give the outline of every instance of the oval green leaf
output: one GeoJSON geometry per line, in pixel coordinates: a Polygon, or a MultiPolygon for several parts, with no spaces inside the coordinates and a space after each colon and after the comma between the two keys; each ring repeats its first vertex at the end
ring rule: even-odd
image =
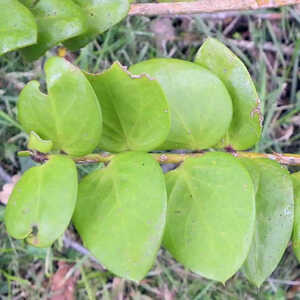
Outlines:
{"type": "Polygon", "coordinates": [[[86,17],[79,6],[75,4],[72,0],[44,0],[40,1],[30,0],[23,0],[23,2],[32,12],[36,20],[38,28],[38,37],[37,44],[28,47],[22,50],[22,52],[26,59],[32,61],[39,58],[41,56],[49,49],[61,42],[81,34],[87,30],[88,26],[86,17]]]}
{"type": "Polygon", "coordinates": [[[300,172],[299,172],[292,174],[292,178],[294,190],[294,203],[295,207],[294,212],[294,218],[293,237],[292,236],[293,243],[293,249],[296,256],[299,261],[300,261],[300,172]]]}
{"type": "Polygon", "coordinates": [[[170,130],[170,115],[167,101],[163,92],[158,82],[144,75],[138,76],[130,74],[127,70],[118,63],[114,63],[111,68],[100,74],[86,74],[87,77],[95,91],[102,108],[103,118],[103,131],[99,148],[112,152],[120,152],[129,150],[140,151],[151,151],[164,142],[170,130]]]}
{"type": "Polygon", "coordinates": [[[129,5],[128,0],[73,0],[80,6],[88,21],[88,28],[84,33],[65,42],[64,45],[68,48],[73,51],[80,49],[86,45],[95,38],[98,34],[102,33],[123,19],[127,14],[129,10],[129,5]]]}
{"type": "Polygon", "coordinates": [[[170,107],[171,117],[171,129],[166,141],[157,148],[161,150],[172,149],[204,149],[213,146],[220,141],[229,127],[232,116],[232,105],[230,97],[225,87],[219,79],[213,74],[207,70],[193,63],[174,59],[153,59],[138,64],[131,67],[130,71],[136,74],[146,73],[159,81],[166,95],[170,107]]]}
{"type": "Polygon", "coordinates": [[[5,222],[8,233],[16,239],[26,239],[27,242],[37,247],[49,247],[57,238],[63,234],[71,219],[75,207],[77,194],[77,173],[75,163],[70,159],[61,155],[50,156],[50,161],[41,166],[34,167],[26,171],[15,187],[9,199],[5,212],[5,222]]]}
{"type": "Polygon", "coordinates": [[[154,261],[160,245],[165,223],[167,195],[162,171],[158,163],[148,154],[140,152],[126,152],[115,157],[106,168],[95,171],[84,178],[79,185],[78,199],[73,219],[74,224],[80,235],[85,245],[97,259],[111,271],[117,275],[133,280],[138,281],[144,277],[151,267],[154,261]]]}
{"type": "Polygon", "coordinates": [[[72,155],[82,155],[90,153],[94,150],[99,143],[102,129],[102,121],[101,110],[96,95],[90,84],[81,71],[64,59],[57,57],[53,57],[46,62],[45,68],[48,90],[48,95],[43,94],[39,89],[39,83],[36,81],[29,82],[22,91],[19,97],[18,106],[18,116],[19,120],[27,133],[34,131],[43,139],[52,141],[55,149],[63,150],[65,152],[72,155]]]}
{"type": "Polygon", "coordinates": [[[16,0],[1,0],[0,3],[0,55],[1,55],[10,51],[36,43],[37,39],[37,26],[35,22],[34,18],[30,11],[24,6],[16,0]]]}
{"type": "Polygon", "coordinates": [[[255,232],[250,250],[247,259],[244,264],[243,269],[247,279],[259,287],[274,270],[278,264],[288,244],[291,235],[293,224],[293,188],[291,179],[287,170],[276,162],[266,159],[244,159],[240,159],[253,177],[258,178],[258,186],[256,194],[256,213],[255,232]]]}
{"type": "Polygon", "coordinates": [[[195,62],[200,65],[206,68],[218,76],[224,83],[232,99],[233,105],[233,118],[230,127],[223,140],[218,146],[223,147],[227,147],[229,146],[237,150],[245,150],[255,145],[261,137],[262,117],[260,110],[260,101],[252,80],[245,66],[239,58],[235,54],[219,41],[210,37],[203,44],[196,55],[195,62]]]}
{"type": "Polygon", "coordinates": [[[177,169],[168,173],[166,177],[168,196],[168,203],[167,220],[163,244],[178,261],[195,272],[207,278],[224,282],[234,274],[242,265],[247,256],[253,235],[255,218],[255,210],[254,187],[250,175],[240,162],[230,154],[224,153],[210,152],[199,158],[189,158],[177,169]]]}

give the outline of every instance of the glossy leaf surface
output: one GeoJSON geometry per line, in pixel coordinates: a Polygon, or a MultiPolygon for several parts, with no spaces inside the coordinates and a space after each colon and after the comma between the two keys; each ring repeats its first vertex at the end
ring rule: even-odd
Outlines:
{"type": "Polygon", "coordinates": [[[163,92],[158,82],[149,78],[145,75],[137,76],[132,75],[123,67],[118,63],[114,63],[112,67],[103,73],[94,75],[90,74],[86,75],[97,95],[103,112],[103,134],[101,139],[100,148],[112,152],[119,152],[128,150],[143,151],[150,151],[165,141],[170,129],[170,115],[167,101],[163,92]]]}
{"type": "Polygon", "coordinates": [[[31,244],[38,247],[49,247],[66,229],[71,219],[75,206],[77,194],[77,173],[75,164],[70,158],[57,155],[51,157],[49,161],[42,166],[34,167],[25,172],[21,179],[17,183],[8,202],[5,213],[5,222],[8,233],[18,239],[25,239],[31,244]]]}
{"type": "Polygon", "coordinates": [[[90,84],[81,71],[65,60],[58,57],[53,57],[47,61],[45,68],[48,91],[48,95],[43,94],[39,89],[39,83],[36,81],[31,81],[22,91],[19,97],[18,106],[18,117],[26,132],[34,131],[43,139],[52,141],[55,149],[63,150],[65,152],[72,155],[84,155],[92,152],[99,143],[102,129],[102,120],[100,107],[97,98],[90,84]]]}
{"type": "Polygon", "coordinates": [[[30,45],[36,42],[37,38],[37,27],[33,16],[29,10],[19,2],[16,0],[1,0],[0,3],[0,55],[13,50],[30,45]]]}
{"type": "Polygon", "coordinates": [[[131,67],[130,71],[136,74],[146,73],[159,81],[166,95],[170,107],[171,117],[171,128],[167,141],[158,147],[161,150],[168,149],[204,149],[213,146],[220,141],[229,127],[232,115],[232,105],[230,97],[225,87],[219,79],[209,71],[193,63],[174,59],[153,59],[138,64],[131,67]]]}
{"type": "Polygon", "coordinates": [[[292,174],[291,178],[292,177],[294,189],[294,203],[295,207],[294,214],[295,212],[294,218],[293,239],[293,249],[296,256],[299,261],[300,261],[300,172],[296,173],[292,174]]]}
{"type": "Polygon", "coordinates": [[[151,267],[155,259],[161,240],[165,223],[166,211],[166,192],[163,174],[159,165],[149,154],[138,152],[126,152],[115,157],[106,168],[95,171],[84,178],[79,185],[79,193],[73,221],[85,245],[99,261],[115,274],[132,280],[139,281],[144,277],[151,267]]]}
{"type": "Polygon", "coordinates": [[[74,0],[81,8],[86,17],[88,22],[88,26],[86,31],[82,34],[72,39],[65,42],[65,46],[71,50],[77,50],[83,47],[95,38],[98,34],[102,33],[123,19],[127,14],[129,9],[129,5],[128,0],[74,0]]]}
{"type": "Polygon", "coordinates": [[[260,286],[267,277],[271,274],[278,264],[288,244],[291,235],[293,224],[293,188],[291,179],[287,170],[276,162],[266,159],[241,159],[241,162],[246,166],[248,170],[254,177],[259,178],[258,187],[256,194],[256,217],[255,232],[249,254],[243,268],[245,274],[249,280],[257,286],[260,286]],[[252,164],[251,168],[248,166],[252,164]]]}
{"type": "Polygon", "coordinates": [[[245,66],[235,54],[219,41],[215,39],[209,38],[203,44],[196,55],[195,62],[211,71],[219,77],[223,82],[228,90],[233,102],[233,118],[229,129],[223,140],[218,146],[230,146],[237,150],[244,150],[249,148],[256,144],[260,137],[262,117],[259,105],[259,98],[252,80],[245,66]]]}
{"type": "Polygon", "coordinates": [[[31,61],[36,59],[43,55],[46,51],[61,42],[65,40],[81,34],[86,31],[88,26],[86,17],[81,8],[71,0],[44,0],[40,1],[30,0],[23,0],[22,2],[30,8],[36,20],[38,28],[38,39],[37,44],[33,45],[22,50],[22,52],[26,58],[31,61]]]}
{"type": "Polygon", "coordinates": [[[195,272],[208,278],[224,282],[228,279],[240,268],[247,256],[253,235],[255,218],[255,210],[254,187],[250,176],[246,169],[231,154],[214,152],[206,154],[199,158],[189,158],[176,170],[168,173],[166,177],[168,196],[168,203],[167,222],[164,237],[164,245],[178,261],[195,272]]]}

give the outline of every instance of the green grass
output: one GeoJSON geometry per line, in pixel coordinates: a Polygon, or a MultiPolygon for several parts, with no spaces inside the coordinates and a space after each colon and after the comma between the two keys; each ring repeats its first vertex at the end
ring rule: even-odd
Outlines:
{"type": "MultiPolygon", "coordinates": [[[[284,152],[299,153],[300,145],[300,93],[299,89],[300,25],[299,12],[292,8],[284,8],[275,12],[282,14],[282,19],[274,21],[260,18],[253,13],[222,20],[205,20],[200,17],[186,18],[173,18],[171,22],[175,35],[175,41],[166,41],[165,45],[156,39],[154,33],[149,31],[151,19],[143,17],[131,17],[114,27],[78,53],[68,54],[68,58],[83,69],[92,72],[100,72],[109,67],[115,59],[127,66],[149,58],[166,56],[192,60],[197,50],[207,36],[217,37],[231,47],[243,60],[254,78],[261,100],[265,119],[262,139],[253,150],[260,152],[284,152]],[[246,50],[242,41],[253,41],[255,46],[246,50]],[[271,46],[272,51],[265,51],[266,45],[271,46]]],[[[300,279],[300,268],[289,246],[278,268],[259,290],[246,281],[242,273],[238,273],[224,285],[207,280],[190,272],[177,263],[164,250],[160,251],[155,266],[146,278],[139,285],[114,277],[108,272],[102,272],[97,264],[73,249],[64,247],[61,239],[50,249],[37,249],[8,237],[3,222],[4,206],[0,206],[0,299],[47,299],[49,292],[49,284],[51,276],[56,270],[58,261],[67,261],[74,264],[73,272],[80,272],[81,276],[76,286],[77,299],[243,299],[287,299],[293,282],[300,279]]],[[[17,52],[0,57],[0,165],[10,175],[22,172],[33,164],[28,158],[17,159],[15,153],[26,147],[26,135],[22,133],[16,120],[16,105],[18,94],[26,82],[34,78],[44,82],[43,66],[45,57],[32,64],[26,64],[17,52]]],[[[71,226],[67,234],[77,239],[71,226]]],[[[55,55],[55,49],[48,52],[47,57],[55,55]]],[[[300,299],[300,295],[295,294],[293,299],[300,299]]],[[[292,172],[300,169],[291,167],[292,172]]],[[[82,173],[88,170],[81,168],[82,173]]],[[[4,183],[0,178],[0,186],[4,183]]]]}

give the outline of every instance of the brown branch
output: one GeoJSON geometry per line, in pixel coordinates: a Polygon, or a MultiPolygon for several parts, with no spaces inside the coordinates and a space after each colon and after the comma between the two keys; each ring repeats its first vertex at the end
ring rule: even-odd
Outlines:
{"type": "Polygon", "coordinates": [[[85,256],[88,256],[92,261],[96,263],[100,270],[104,271],[106,270],[99,262],[90,252],[90,251],[77,242],[72,240],[66,236],[64,236],[63,241],[66,248],[71,248],[85,256]]]}
{"type": "Polygon", "coordinates": [[[268,8],[274,8],[289,5],[300,4],[300,0],[220,0],[204,0],[192,2],[174,2],[176,3],[170,1],[170,3],[144,3],[132,4],[128,15],[140,15],[144,16],[159,15],[171,15],[190,14],[211,13],[224,11],[241,10],[254,10],[268,8]]]}
{"type": "MultiPolygon", "coordinates": [[[[300,154],[285,154],[275,153],[269,154],[263,153],[247,152],[239,151],[241,152],[231,151],[229,152],[236,157],[241,157],[253,159],[256,158],[265,158],[273,160],[278,162],[283,165],[300,166],[300,154]]],[[[181,154],[169,153],[150,153],[160,164],[177,164],[181,163],[186,159],[190,157],[199,157],[204,156],[205,152],[199,153],[185,153],[181,154]]],[[[71,157],[75,162],[79,164],[102,163],[106,164],[110,162],[115,155],[113,154],[108,155],[101,153],[92,154],[81,157],[71,157]]],[[[19,155],[23,155],[31,156],[33,160],[40,162],[44,162],[49,159],[48,155],[35,152],[28,150],[30,151],[23,151],[19,152],[19,155]]]]}
{"type": "MultiPolygon", "coordinates": [[[[250,13],[246,12],[234,11],[230,11],[226,12],[208,13],[202,13],[198,15],[203,19],[220,20],[224,20],[230,18],[234,18],[238,17],[242,15],[265,20],[281,20],[283,16],[282,15],[281,13],[267,13],[263,11],[261,12],[250,13]]],[[[285,18],[292,18],[292,16],[285,16],[285,18]]]]}
{"type": "MultiPolygon", "coordinates": [[[[251,50],[258,49],[258,47],[253,41],[239,40],[230,39],[226,39],[226,40],[227,43],[231,43],[237,46],[238,47],[248,50],[251,50]]],[[[262,45],[262,49],[265,51],[275,52],[276,53],[278,52],[278,48],[274,46],[271,42],[267,42],[262,45]]],[[[282,52],[287,55],[290,56],[292,56],[294,52],[294,48],[289,46],[282,46],[282,52]]]]}
{"type": "Polygon", "coordinates": [[[0,164],[0,179],[6,183],[8,183],[12,181],[12,178],[1,166],[0,164]]]}
{"type": "MultiPolygon", "coordinates": [[[[270,154],[250,152],[244,152],[232,152],[233,155],[237,157],[243,157],[252,159],[255,158],[265,158],[277,161],[281,164],[286,165],[300,165],[300,154],[284,154],[276,153],[270,154]]],[[[199,157],[204,156],[205,152],[199,153],[186,153],[182,154],[166,153],[159,154],[155,153],[150,153],[159,163],[164,164],[173,164],[182,163],[186,159],[190,157],[199,157]]],[[[113,155],[105,156],[101,154],[93,154],[85,157],[75,158],[74,157],[74,161],[78,163],[85,163],[100,162],[107,163],[115,156],[113,155]]]]}

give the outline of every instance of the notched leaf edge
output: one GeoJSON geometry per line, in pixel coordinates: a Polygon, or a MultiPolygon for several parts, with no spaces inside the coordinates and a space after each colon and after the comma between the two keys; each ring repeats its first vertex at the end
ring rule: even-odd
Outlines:
{"type": "Polygon", "coordinates": [[[127,66],[123,66],[119,61],[115,61],[110,67],[102,72],[96,73],[83,72],[86,74],[90,76],[98,76],[103,75],[108,72],[112,70],[114,67],[116,65],[126,73],[132,79],[140,79],[145,78],[151,81],[157,81],[157,79],[152,77],[148,74],[144,72],[138,75],[136,75],[132,73],[129,71],[127,66]]]}
{"type": "Polygon", "coordinates": [[[41,153],[48,153],[52,150],[53,146],[53,142],[50,140],[45,140],[40,137],[36,132],[32,131],[31,130],[29,137],[29,139],[27,147],[29,149],[35,151],[35,150],[41,153]]]}

